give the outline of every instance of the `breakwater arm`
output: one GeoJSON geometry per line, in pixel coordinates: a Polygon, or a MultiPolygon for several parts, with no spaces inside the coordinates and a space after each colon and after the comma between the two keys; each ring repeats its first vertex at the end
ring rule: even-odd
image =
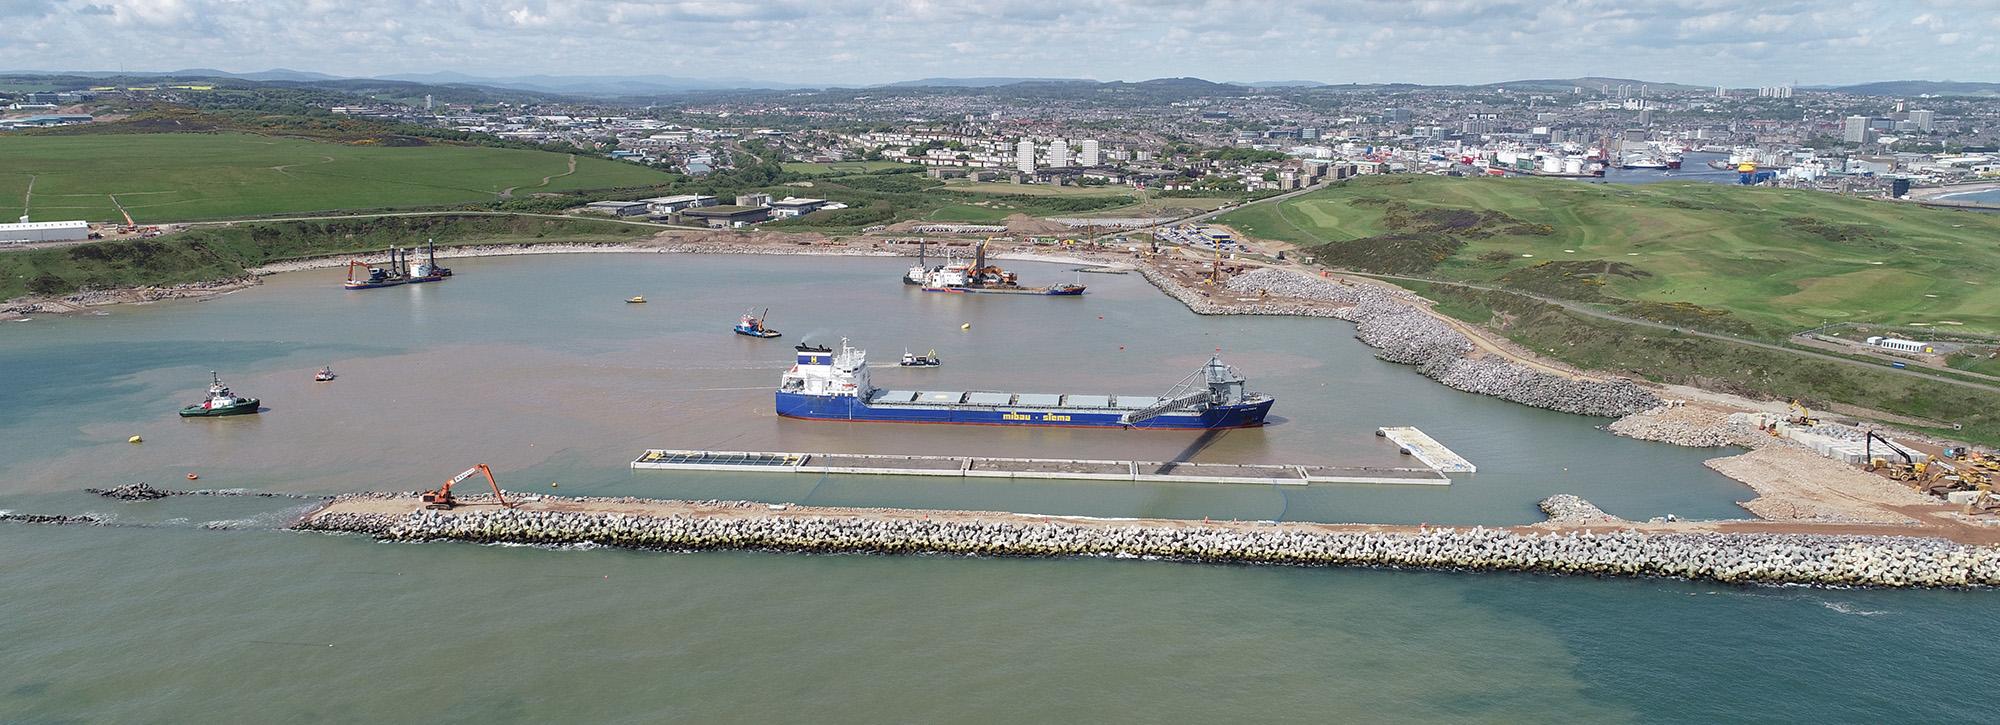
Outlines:
{"type": "Polygon", "coordinates": [[[1328,317],[1356,323],[1355,337],[1378,351],[1378,358],[1417,367],[1422,374],[1452,388],[1560,412],[1607,417],[1624,416],[1658,406],[1660,398],[1637,384],[1623,378],[1599,379],[1538,369],[1490,352],[1482,353],[1471,337],[1419,305],[1416,295],[1371,284],[1342,284],[1288,270],[1267,267],[1232,277],[1211,293],[1196,289],[1156,265],[1146,264],[1138,268],[1150,282],[1200,315],[1242,314],[1328,317]]]}
{"type": "Polygon", "coordinates": [[[748,549],[837,553],[1136,558],[1215,563],[1314,566],[1355,566],[1672,578],[1746,584],[1896,587],[1992,586],[2000,583],[2000,548],[1917,537],[1687,528],[1647,530],[1638,525],[1535,529],[1463,528],[1127,519],[1116,520],[987,512],[827,508],[735,502],[529,496],[511,509],[487,501],[449,511],[425,510],[413,495],[344,496],[304,516],[295,529],[363,534],[390,541],[452,541],[546,545],[587,544],[657,550],[748,549]]]}

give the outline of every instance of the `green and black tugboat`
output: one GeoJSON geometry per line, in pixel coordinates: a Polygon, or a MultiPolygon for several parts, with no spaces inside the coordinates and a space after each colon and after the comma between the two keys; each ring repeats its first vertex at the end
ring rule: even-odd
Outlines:
{"type": "Polygon", "coordinates": [[[201,403],[184,407],[180,412],[180,417],[213,417],[259,413],[260,399],[237,396],[222,383],[215,372],[211,370],[212,380],[207,399],[201,403]]]}

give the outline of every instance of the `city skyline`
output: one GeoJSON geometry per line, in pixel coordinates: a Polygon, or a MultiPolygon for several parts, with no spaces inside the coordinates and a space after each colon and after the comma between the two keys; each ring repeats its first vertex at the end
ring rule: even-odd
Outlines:
{"type": "Polygon", "coordinates": [[[1059,8],[1008,0],[971,5],[880,0],[818,4],[780,0],[759,3],[530,1],[484,5],[437,0],[398,3],[285,0],[254,4],[209,0],[6,0],[0,3],[0,68],[25,71],[163,71],[199,67],[246,73],[280,67],[353,77],[444,72],[477,76],[650,74],[788,85],[865,85],[934,77],[1051,77],[1133,81],[1185,75],[1230,82],[1303,80],[1330,83],[1477,84],[1535,78],[1618,77],[1705,86],[1834,85],[1896,79],[1995,81],[1999,76],[1972,77],[2000,47],[2000,0],[1812,2],[1764,5],[1695,0],[1643,3],[1590,0],[1558,6],[1495,0],[1321,3],[1083,0],[1059,8]],[[124,35],[144,42],[106,43],[124,35]]]}

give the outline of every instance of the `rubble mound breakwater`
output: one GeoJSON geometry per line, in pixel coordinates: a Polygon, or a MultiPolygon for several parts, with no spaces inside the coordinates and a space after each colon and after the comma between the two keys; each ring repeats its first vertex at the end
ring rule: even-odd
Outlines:
{"type": "MultiPolygon", "coordinates": [[[[640,514],[560,510],[502,509],[384,513],[341,510],[335,506],[308,516],[295,526],[301,530],[366,534],[390,542],[450,541],[544,545],[584,544],[654,550],[752,549],[797,552],[1052,557],[1148,558],[1192,562],[1312,566],[1354,566],[1673,578],[1747,584],[1890,587],[1955,587],[2000,585],[2000,547],[1981,547],[1928,538],[1752,533],[1609,531],[1527,531],[1486,528],[1422,528],[1411,530],[1349,530],[1308,525],[1226,525],[1187,521],[1099,521],[983,513],[846,510],[772,512],[752,503],[711,513],[640,514]]],[[[1565,500],[1562,507],[1584,513],[1587,502],[1565,500]]]]}
{"type": "Polygon", "coordinates": [[[1330,317],[1356,323],[1356,338],[1377,350],[1379,359],[1415,366],[1424,375],[1456,390],[1492,396],[1538,408],[1583,415],[1618,417],[1653,408],[1662,402],[1651,392],[1630,381],[1582,379],[1531,369],[1494,354],[1473,356],[1476,346],[1466,334],[1419,308],[1414,294],[1375,285],[1345,284],[1279,269],[1263,268],[1229,278],[1214,297],[1188,288],[1164,273],[1142,265],[1139,270],[1152,283],[1200,315],[1246,314],[1330,317]],[[1227,293],[1268,296],[1217,299],[1227,293]]]}

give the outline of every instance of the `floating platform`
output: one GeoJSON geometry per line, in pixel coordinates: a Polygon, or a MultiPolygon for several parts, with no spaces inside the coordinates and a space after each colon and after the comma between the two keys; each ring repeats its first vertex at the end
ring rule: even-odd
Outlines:
{"type": "Polygon", "coordinates": [[[1415,427],[1384,427],[1377,430],[1377,435],[1385,437],[1431,468],[1442,473],[1474,473],[1477,469],[1473,464],[1415,427]]]}
{"type": "Polygon", "coordinates": [[[1450,485],[1450,479],[1434,468],[1356,467],[1317,465],[1246,464],[904,455],[762,452],[649,449],[631,463],[631,469],[754,472],[787,471],[795,473],[928,476],[973,478],[1091,480],[1135,482],[1161,482],[1296,485],[1339,483],[1421,485],[1450,485]]]}

